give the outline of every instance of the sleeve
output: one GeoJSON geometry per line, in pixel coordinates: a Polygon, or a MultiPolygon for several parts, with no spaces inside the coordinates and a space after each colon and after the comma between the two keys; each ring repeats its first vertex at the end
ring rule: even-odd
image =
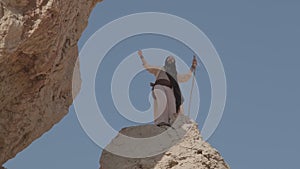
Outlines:
{"type": "Polygon", "coordinates": [[[149,65],[145,59],[144,57],[142,58],[141,58],[143,65],[144,68],[150,73],[156,76],[159,71],[161,68],[156,66],[149,65]]]}
{"type": "Polygon", "coordinates": [[[177,77],[178,82],[181,83],[187,82],[192,76],[193,72],[191,71],[187,72],[189,73],[183,74],[178,74],[177,77]]]}

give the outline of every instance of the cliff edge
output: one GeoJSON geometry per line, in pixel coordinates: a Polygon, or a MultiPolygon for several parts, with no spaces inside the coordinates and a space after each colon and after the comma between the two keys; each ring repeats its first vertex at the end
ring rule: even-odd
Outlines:
{"type": "Polygon", "coordinates": [[[230,168],[216,149],[215,149],[208,143],[203,140],[201,136],[196,123],[189,121],[186,117],[182,116],[172,127],[159,127],[155,125],[148,125],[128,127],[121,130],[117,136],[111,142],[102,153],[100,161],[101,169],[178,169],[228,169],[230,168]],[[134,139],[142,139],[141,142],[134,139]],[[144,138],[152,138],[149,140],[144,138]]]}

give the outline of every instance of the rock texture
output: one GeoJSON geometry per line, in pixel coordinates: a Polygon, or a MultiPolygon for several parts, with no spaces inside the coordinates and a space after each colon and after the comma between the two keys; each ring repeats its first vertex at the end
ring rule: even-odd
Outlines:
{"type": "Polygon", "coordinates": [[[113,139],[103,152],[100,161],[101,169],[229,169],[229,167],[219,153],[206,142],[202,140],[197,126],[194,122],[190,122],[186,120],[181,120],[171,128],[163,127],[158,127],[154,125],[148,125],[131,127],[122,129],[117,137],[113,139]],[[121,136],[124,135],[135,138],[145,138],[157,136],[162,134],[166,133],[160,141],[149,143],[146,141],[140,145],[136,145],[134,141],[127,141],[121,136]],[[157,154],[149,157],[135,158],[127,157],[138,153],[142,156],[146,151],[150,152],[157,151],[157,154]],[[128,156],[126,157],[111,153],[111,149],[115,152],[127,152],[128,156]],[[170,146],[165,146],[167,142],[170,146]],[[164,151],[162,147],[167,148],[164,151]],[[163,150],[160,152],[156,150],[163,150]]]}
{"type": "Polygon", "coordinates": [[[12,158],[63,118],[67,114],[68,109],[72,102],[72,79],[74,67],[77,66],[76,61],[78,54],[77,42],[87,24],[88,17],[92,9],[99,0],[0,0],[0,166],[9,159],[12,158]]]}

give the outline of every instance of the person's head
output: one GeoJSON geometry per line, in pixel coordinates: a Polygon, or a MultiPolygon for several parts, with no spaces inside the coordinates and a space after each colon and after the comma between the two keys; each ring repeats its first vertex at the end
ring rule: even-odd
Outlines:
{"type": "Polygon", "coordinates": [[[175,61],[175,58],[172,56],[168,56],[165,61],[165,66],[164,64],[165,70],[165,71],[171,75],[172,77],[176,79],[177,73],[175,61]]]}
{"type": "Polygon", "coordinates": [[[165,61],[165,66],[168,65],[175,64],[175,58],[172,56],[168,56],[165,61]]]}
{"type": "Polygon", "coordinates": [[[165,65],[163,66],[168,67],[176,67],[175,60],[176,59],[172,56],[168,56],[165,61],[165,65]]]}

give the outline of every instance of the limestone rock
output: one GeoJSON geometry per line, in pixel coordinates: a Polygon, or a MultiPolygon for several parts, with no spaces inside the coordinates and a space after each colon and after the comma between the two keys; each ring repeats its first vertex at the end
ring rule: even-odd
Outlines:
{"type": "Polygon", "coordinates": [[[148,125],[129,127],[121,130],[116,138],[115,137],[102,153],[100,161],[101,169],[177,169],[229,169],[229,167],[219,153],[205,141],[204,142],[201,136],[197,124],[188,120],[183,116],[171,127],[158,127],[154,125],[148,125]],[[154,142],[147,142],[147,140],[143,140],[142,142],[134,141],[134,139],[130,139],[126,142],[126,136],[133,138],[138,138],[161,137],[154,142]],[[146,151],[150,156],[145,157],[146,151]],[[126,156],[122,156],[126,153],[126,156]]]}
{"type": "Polygon", "coordinates": [[[77,66],[76,61],[78,54],[77,42],[86,26],[89,15],[94,6],[99,0],[0,0],[0,166],[9,159],[13,158],[16,154],[25,148],[63,118],[67,113],[72,101],[72,79],[74,67],[77,66]]]}

